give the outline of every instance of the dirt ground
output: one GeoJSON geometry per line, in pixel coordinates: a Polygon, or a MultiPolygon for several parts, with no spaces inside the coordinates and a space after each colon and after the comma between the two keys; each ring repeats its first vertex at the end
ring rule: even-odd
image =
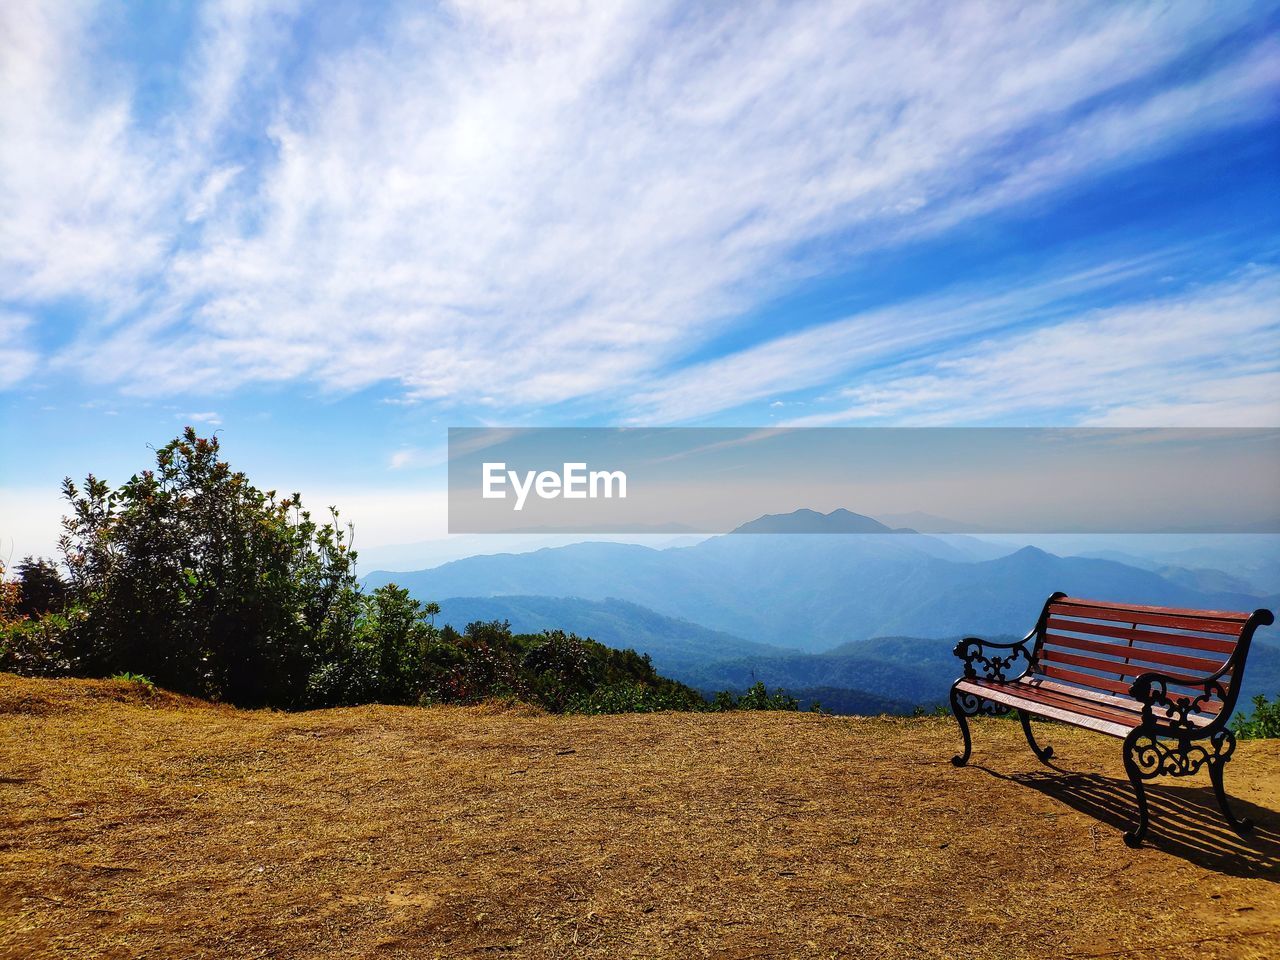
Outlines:
{"type": "Polygon", "coordinates": [[[1155,817],[1147,848],[1131,852],[1119,834],[1133,807],[1116,740],[1046,724],[1039,732],[1058,751],[1058,771],[1036,763],[1015,722],[976,723],[974,764],[958,771],[947,762],[959,743],[953,721],[828,718],[799,714],[670,714],[591,718],[549,716],[518,708],[359,708],[295,714],[235,711],[110,682],[24,680],[0,674],[0,957],[721,957],[1159,957],[1280,958],[1280,741],[1242,743],[1226,774],[1239,811],[1259,821],[1252,842],[1241,842],[1221,824],[1205,775],[1153,789],[1155,817]]]}

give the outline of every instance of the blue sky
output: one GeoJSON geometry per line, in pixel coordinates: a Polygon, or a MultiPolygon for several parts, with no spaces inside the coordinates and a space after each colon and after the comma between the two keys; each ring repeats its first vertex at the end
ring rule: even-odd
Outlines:
{"type": "Polygon", "coordinates": [[[369,546],[442,534],[445,430],[449,425],[1024,425],[1261,426],[1280,424],[1280,16],[1275,4],[796,3],[792,4],[358,4],[281,2],[66,4],[17,1],[0,7],[0,556],[48,549],[56,535],[57,483],[65,473],[123,479],[186,423],[219,432],[230,459],[260,481],[345,505],[369,546]]]}

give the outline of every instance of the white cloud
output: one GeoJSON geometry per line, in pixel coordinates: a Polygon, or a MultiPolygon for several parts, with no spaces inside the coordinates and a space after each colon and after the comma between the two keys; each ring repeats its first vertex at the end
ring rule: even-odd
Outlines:
{"type": "Polygon", "coordinates": [[[1280,270],[1254,268],[1235,280],[1172,297],[1095,311],[1037,329],[988,338],[920,361],[877,372],[843,391],[843,408],[793,421],[793,425],[887,422],[921,424],[1037,422],[1064,409],[1077,411],[1072,422],[1094,426],[1280,426],[1280,270]]]}
{"type": "Polygon", "coordinates": [[[207,175],[191,201],[184,219],[189,223],[198,222],[207,216],[214,208],[219,199],[243,168],[238,165],[230,165],[214,169],[207,175]]]}
{"type": "Polygon", "coordinates": [[[13,92],[0,107],[1,281],[22,304],[80,294],[102,302],[107,323],[87,324],[58,362],[90,379],[118,381],[131,391],[226,390],[248,383],[304,379],[338,391],[394,379],[409,396],[508,410],[590,397],[658,419],[685,419],[742,402],[762,380],[775,395],[797,383],[836,376],[870,356],[926,345],[940,334],[974,333],[962,316],[856,329],[861,346],[835,327],[681,374],[669,372],[740,313],[825,265],[796,252],[835,234],[854,252],[1057,189],[1080,176],[1162,151],[1175,139],[1269,110],[1270,47],[1172,90],[1142,82],[1197,45],[1231,33],[1255,15],[1248,5],[1108,5],[1081,7],[819,2],[764,9],[688,9],[637,0],[581,8],[456,3],[444,12],[412,13],[343,49],[291,50],[289,4],[228,2],[202,7],[195,50],[183,67],[188,97],[175,117],[143,123],[131,89],[94,60],[88,18],[34,4],[12,7],[0,31],[0,83],[13,92]],[[717,374],[730,389],[713,404],[695,373],[717,374]],[[285,54],[294,54],[287,85],[273,71],[285,54]],[[227,152],[247,138],[259,147],[229,161],[227,152]],[[1132,83],[1100,107],[1093,100],[1132,83]],[[810,360],[804,344],[831,352],[810,360]]]}
{"type": "Polygon", "coordinates": [[[985,285],[916,299],[806,328],[660,377],[633,395],[631,415],[635,422],[664,422],[701,417],[784,392],[795,392],[838,382],[840,377],[876,368],[904,355],[931,357],[953,344],[996,330],[1044,320],[1061,309],[1060,302],[1115,284],[1150,269],[1153,256],[1073,269],[1064,264],[1050,264],[1042,275],[1023,278],[1022,284],[1007,292],[992,294],[985,285]]]}
{"type": "Polygon", "coordinates": [[[183,112],[143,124],[131,75],[136,65],[118,65],[104,58],[103,37],[121,11],[108,11],[93,3],[63,4],[16,0],[0,6],[0,170],[0,282],[8,298],[31,302],[81,295],[106,307],[108,320],[142,308],[139,333],[155,325],[157,318],[144,309],[150,284],[167,282],[170,255],[188,221],[204,216],[232,177],[231,167],[209,167],[214,137],[225,123],[244,75],[261,77],[271,68],[269,16],[283,4],[222,0],[205,4],[201,12],[204,39],[184,74],[190,95],[183,112]]]}
{"type": "Polygon", "coordinates": [[[212,411],[204,412],[193,412],[180,415],[178,418],[189,424],[204,424],[212,426],[222,426],[223,420],[219,413],[212,411]]]}
{"type": "MultiPolygon", "coordinates": [[[[338,506],[340,523],[352,522],[355,528],[354,545],[358,552],[361,548],[441,538],[447,535],[448,495],[444,488],[425,488],[420,490],[388,489],[374,489],[364,486],[359,488],[336,488],[325,490],[303,490],[303,503],[316,519],[327,518],[329,505],[338,506]]],[[[277,487],[282,490],[291,489],[287,484],[277,487]]]]}
{"type": "Polygon", "coordinates": [[[131,126],[130,92],[124,85],[86,76],[86,7],[17,2],[0,5],[0,178],[0,284],[9,297],[36,299],[86,293],[108,298],[127,295],[129,277],[156,264],[165,240],[153,223],[163,198],[152,152],[131,126]]]}
{"type": "Polygon", "coordinates": [[[38,363],[38,354],[26,345],[25,332],[31,325],[31,319],[25,315],[0,310],[0,390],[16,385],[34,371],[38,363]]]}
{"type": "Polygon", "coordinates": [[[402,447],[391,454],[388,460],[388,469],[397,470],[412,468],[418,469],[442,466],[448,463],[449,454],[446,446],[442,445],[428,449],[408,446],[402,447]]]}

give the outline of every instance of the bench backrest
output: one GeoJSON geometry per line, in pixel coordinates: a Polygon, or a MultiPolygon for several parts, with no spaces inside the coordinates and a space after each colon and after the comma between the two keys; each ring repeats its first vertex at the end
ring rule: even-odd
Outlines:
{"type": "MultiPolygon", "coordinates": [[[[1134,679],[1149,672],[1200,677],[1217,675],[1224,696],[1207,699],[1198,708],[1205,721],[1234,707],[1249,643],[1257,625],[1273,621],[1268,611],[1242,612],[1184,609],[1111,603],[1055,595],[1046,605],[1037,629],[1035,652],[1035,674],[1126,699],[1134,679]]],[[[1171,684],[1169,694],[1194,696],[1204,690],[1171,684]]]]}

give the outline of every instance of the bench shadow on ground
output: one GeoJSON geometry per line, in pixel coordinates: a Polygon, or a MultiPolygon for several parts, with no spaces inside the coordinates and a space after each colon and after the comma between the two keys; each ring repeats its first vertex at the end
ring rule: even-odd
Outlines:
{"type": "MultiPolygon", "coordinates": [[[[1242,838],[1226,825],[1211,786],[1169,785],[1150,781],[1146,782],[1152,823],[1145,839],[1145,845],[1225,875],[1262,878],[1280,884],[1280,813],[1232,796],[1231,807],[1236,816],[1249,818],[1255,824],[1250,834],[1242,838]]],[[[1052,769],[1005,775],[985,767],[978,767],[994,777],[1034,789],[1077,810],[1115,830],[1115,842],[1122,843],[1120,834],[1136,823],[1136,801],[1129,780],[1088,773],[1071,772],[1055,765],[1052,769]]]]}

